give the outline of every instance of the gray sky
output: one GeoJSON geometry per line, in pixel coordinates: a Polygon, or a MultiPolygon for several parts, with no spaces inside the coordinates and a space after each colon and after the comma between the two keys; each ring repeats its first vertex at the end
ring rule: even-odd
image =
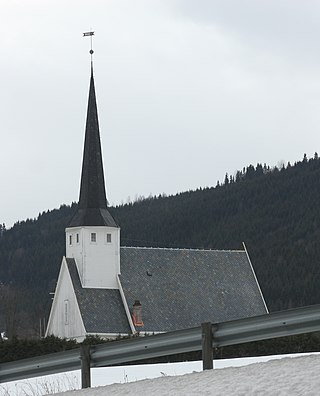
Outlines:
{"type": "Polygon", "coordinates": [[[82,33],[91,29],[95,31],[94,47],[95,79],[108,199],[111,204],[118,204],[136,196],[163,193],[169,194],[212,185],[245,166],[259,162],[276,165],[281,162],[301,160],[305,152],[309,157],[319,150],[320,134],[320,2],[313,0],[108,0],[1,0],[0,11],[1,135],[0,154],[1,183],[0,206],[0,221],[10,227],[16,221],[36,217],[39,212],[78,200],[90,67],[88,38],[82,38],[82,33]]]}

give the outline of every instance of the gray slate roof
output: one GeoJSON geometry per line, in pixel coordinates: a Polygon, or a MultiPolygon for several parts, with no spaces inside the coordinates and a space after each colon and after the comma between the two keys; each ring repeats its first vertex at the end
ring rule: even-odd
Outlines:
{"type": "MultiPolygon", "coordinates": [[[[142,317],[144,326],[135,328],[143,332],[163,332],[198,326],[203,322],[211,321],[215,323],[259,315],[268,313],[249,261],[245,251],[226,251],[206,250],[120,247],[121,271],[120,280],[130,310],[137,299],[142,303],[142,317]]],[[[131,333],[130,329],[119,291],[111,289],[82,288],[74,259],[67,258],[67,263],[87,333],[131,333]]]]}
{"type": "Polygon", "coordinates": [[[104,289],[82,288],[76,265],[75,260],[71,258],[66,258],[67,264],[77,299],[85,328],[88,333],[122,333],[127,334],[131,332],[119,291],[114,289],[104,289]]]}
{"type": "Polygon", "coordinates": [[[203,322],[210,321],[214,323],[258,315],[267,313],[262,297],[245,251],[227,251],[149,248],[121,247],[121,282],[130,310],[137,299],[142,303],[142,318],[145,326],[136,329],[142,331],[171,331],[199,325],[203,322]]]}

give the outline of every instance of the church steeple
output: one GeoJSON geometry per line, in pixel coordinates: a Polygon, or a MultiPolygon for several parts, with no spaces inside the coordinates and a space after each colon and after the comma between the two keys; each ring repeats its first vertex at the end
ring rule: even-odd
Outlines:
{"type": "MultiPolygon", "coordinates": [[[[105,288],[118,289],[118,276],[120,272],[120,228],[108,211],[105,186],[98,117],[92,62],[92,46],[90,51],[91,59],[91,70],[85,135],[79,201],[77,210],[66,229],[66,257],[74,259],[77,267],[82,286],[92,288],[105,288]]],[[[94,31],[83,34],[92,37],[94,31]]]]}
{"type": "Polygon", "coordinates": [[[107,203],[102,158],[98,117],[93,72],[93,67],[91,62],[91,72],[86,123],[82,170],[78,209],[67,227],[91,226],[100,226],[119,227],[107,209],[107,203]]]}

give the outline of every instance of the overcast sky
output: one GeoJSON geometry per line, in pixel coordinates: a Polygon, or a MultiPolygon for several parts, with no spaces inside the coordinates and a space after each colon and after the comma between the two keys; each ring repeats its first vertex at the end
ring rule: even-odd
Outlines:
{"type": "Polygon", "coordinates": [[[94,69],[108,199],[111,204],[118,204],[142,195],[165,193],[170,194],[200,187],[216,185],[217,180],[223,180],[226,172],[231,174],[249,164],[266,163],[270,165],[302,159],[304,152],[310,157],[320,148],[320,2],[316,0],[116,0],[0,0],[0,64],[1,82],[0,97],[1,121],[0,167],[1,171],[0,221],[10,227],[16,221],[35,217],[41,212],[78,200],[90,67],[90,39],[81,37],[83,32],[94,30],[94,69]]]}

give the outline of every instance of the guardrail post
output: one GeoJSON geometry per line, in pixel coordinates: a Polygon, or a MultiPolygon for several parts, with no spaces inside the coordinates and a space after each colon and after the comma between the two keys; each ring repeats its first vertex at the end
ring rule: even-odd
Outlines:
{"type": "Polygon", "coordinates": [[[212,324],[211,322],[201,323],[202,335],[202,352],[203,370],[213,369],[213,349],[212,345],[213,341],[212,324]]]}
{"type": "Polygon", "coordinates": [[[90,362],[90,345],[85,345],[81,344],[80,347],[81,368],[81,382],[82,388],[87,388],[91,387],[91,383],[90,362]]]}

